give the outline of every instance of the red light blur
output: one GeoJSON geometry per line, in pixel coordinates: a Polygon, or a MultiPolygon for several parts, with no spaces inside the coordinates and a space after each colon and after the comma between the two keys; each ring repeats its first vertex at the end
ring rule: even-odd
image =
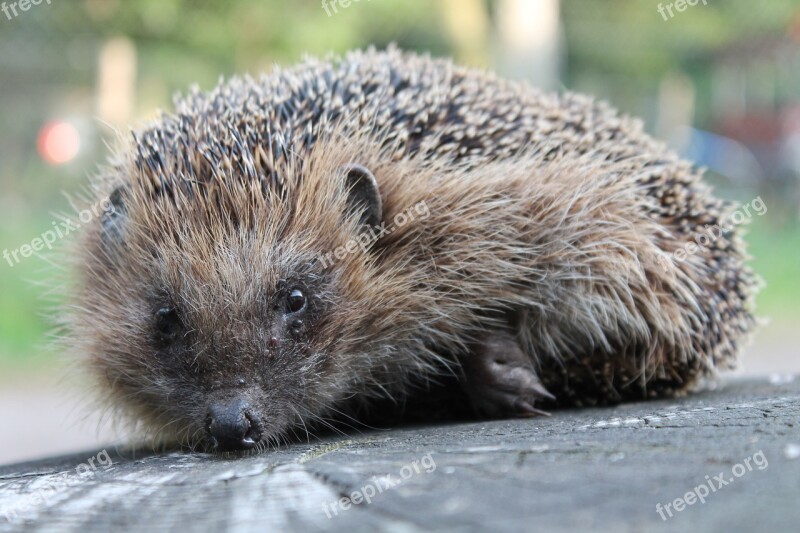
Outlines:
{"type": "Polygon", "coordinates": [[[43,160],[52,165],[61,165],[69,162],[75,158],[79,152],[80,148],[80,135],[78,131],[72,124],[62,121],[55,121],[47,124],[40,130],[37,141],[37,145],[38,151],[43,160]]]}

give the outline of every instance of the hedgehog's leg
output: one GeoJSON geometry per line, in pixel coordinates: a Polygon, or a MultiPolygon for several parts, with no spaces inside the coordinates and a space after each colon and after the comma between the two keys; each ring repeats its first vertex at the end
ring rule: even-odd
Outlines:
{"type": "Polygon", "coordinates": [[[542,399],[555,399],[540,383],[529,357],[525,355],[512,335],[505,332],[491,332],[474,345],[472,350],[462,361],[463,374],[462,385],[477,412],[494,417],[505,416],[524,416],[547,415],[549,414],[534,407],[535,402],[542,399]]]}

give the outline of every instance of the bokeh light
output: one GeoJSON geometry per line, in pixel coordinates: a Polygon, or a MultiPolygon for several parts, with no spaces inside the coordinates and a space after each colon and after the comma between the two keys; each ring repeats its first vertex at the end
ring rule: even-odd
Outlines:
{"type": "Polygon", "coordinates": [[[78,154],[80,150],[80,135],[76,127],[68,122],[62,121],[55,121],[47,124],[41,129],[38,136],[37,145],[39,153],[43,160],[52,165],[60,165],[65,164],[73,160],[78,154]]]}

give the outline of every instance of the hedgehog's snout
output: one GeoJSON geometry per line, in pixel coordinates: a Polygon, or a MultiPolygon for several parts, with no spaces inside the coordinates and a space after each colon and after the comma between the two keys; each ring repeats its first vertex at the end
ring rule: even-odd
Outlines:
{"type": "Polygon", "coordinates": [[[209,407],[206,422],[206,428],[212,444],[216,450],[225,451],[245,450],[255,447],[261,438],[261,431],[248,403],[240,399],[227,402],[213,402],[209,407]]]}

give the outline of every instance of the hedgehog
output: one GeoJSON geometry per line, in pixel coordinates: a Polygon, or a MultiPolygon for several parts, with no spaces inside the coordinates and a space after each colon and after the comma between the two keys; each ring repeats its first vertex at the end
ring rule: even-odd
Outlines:
{"type": "Polygon", "coordinates": [[[67,321],[69,342],[95,379],[104,403],[154,441],[217,451],[262,450],[342,417],[353,420],[372,402],[434,401],[436,385],[449,378],[459,384],[452,397],[479,417],[530,417],[562,405],[594,405],[686,394],[734,364],[754,326],[753,299],[760,283],[749,269],[740,230],[732,228],[689,254],[676,254],[710,227],[721,226],[734,205],[714,197],[698,169],[646,134],[641,123],[590,97],[568,92],[553,94],[479,70],[389,47],[303,61],[257,78],[233,77],[207,93],[195,88],[176,100],[174,109],[132,131],[92,183],[108,209],[84,230],[73,254],[76,271],[67,321]]]}

